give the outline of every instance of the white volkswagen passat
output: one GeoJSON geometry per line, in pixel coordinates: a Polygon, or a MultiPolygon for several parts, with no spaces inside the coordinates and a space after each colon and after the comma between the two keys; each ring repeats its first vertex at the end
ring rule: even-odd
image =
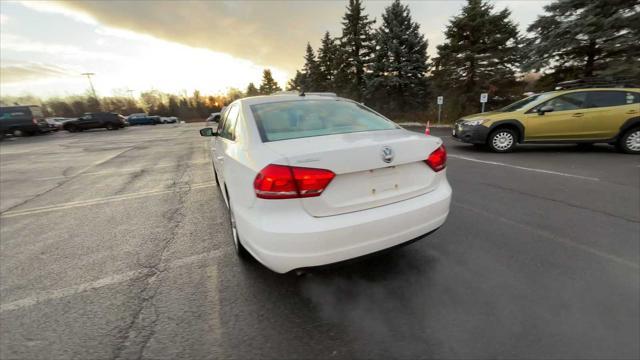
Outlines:
{"type": "Polygon", "coordinates": [[[211,152],[215,177],[228,207],[231,228],[236,251],[242,258],[248,253],[272,270],[281,273],[300,268],[328,264],[375,252],[419,238],[439,228],[445,221],[449,212],[451,189],[446,178],[446,152],[441,139],[408,131],[361,104],[342,98],[317,95],[278,95],[246,98],[235,101],[225,110],[217,129],[207,128],[200,130],[201,135],[211,137],[211,152]]]}

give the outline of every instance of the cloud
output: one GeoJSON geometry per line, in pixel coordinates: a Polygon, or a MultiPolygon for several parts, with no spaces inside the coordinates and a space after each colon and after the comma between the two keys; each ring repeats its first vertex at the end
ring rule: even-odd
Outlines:
{"type": "MultiPolygon", "coordinates": [[[[226,53],[238,58],[247,59],[258,65],[279,67],[289,72],[301,67],[305,44],[310,41],[313,46],[318,46],[323,33],[328,30],[335,36],[341,34],[341,23],[347,1],[288,1],[276,0],[254,1],[108,1],[82,1],[60,0],[55,3],[32,3],[32,7],[74,16],[82,21],[95,21],[107,26],[127,30],[189,45],[226,53]]],[[[403,1],[410,5],[414,19],[418,22],[429,41],[429,54],[435,55],[435,46],[444,40],[443,32],[450,18],[458,13],[466,1],[451,1],[433,0],[429,1],[403,1]]],[[[534,0],[530,1],[494,1],[497,10],[507,6],[512,9],[513,18],[524,29],[550,0],[534,0]]],[[[384,8],[390,4],[390,0],[365,2],[366,13],[379,21],[384,8]]]]}
{"type": "Polygon", "coordinates": [[[54,56],[69,58],[100,59],[106,59],[116,61],[124,58],[116,54],[106,52],[90,51],[84,50],[76,46],[50,42],[44,42],[5,32],[0,33],[0,49],[4,51],[21,52],[27,53],[48,54],[54,56]]]}
{"type": "Polygon", "coordinates": [[[340,19],[344,11],[344,3],[340,2],[247,1],[237,2],[204,1],[194,2],[161,1],[157,2],[87,1],[88,2],[61,1],[62,8],[89,16],[104,25],[127,30],[189,45],[226,53],[235,57],[247,59],[259,65],[277,66],[290,70],[300,67],[304,45],[309,40],[318,41],[325,30],[338,29],[340,19]]]}
{"type": "Polygon", "coordinates": [[[55,65],[29,62],[21,63],[15,62],[17,63],[3,63],[0,67],[0,81],[3,83],[14,83],[52,78],[69,76],[72,73],[69,70],[55,65]]]}

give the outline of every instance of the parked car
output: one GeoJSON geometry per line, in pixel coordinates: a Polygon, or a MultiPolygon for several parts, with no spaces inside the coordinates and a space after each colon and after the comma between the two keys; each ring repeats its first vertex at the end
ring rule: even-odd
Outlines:
{"type": "Polygon", "coordinates": [[[151,116],[145,113],[138,113],[136,114],[132,114],[127,117],[127,121],[131,126],[138,125],[155,125],[159,123],[160,121],[160,117],[158,116],[151,116]]]}
{"type": "Polygon", "coordinates": [[[124,117],[118,114],[110,112],[97,112],[95,113],[87,113],[80,118],[68,121],[63,124],[63,129],[70,132],[74,132],[97,128],[105,128],[108,130],[116,130],[122,128],[126,125],[124,117]]]}
{"type": "Polygon", "coordinates": [[[160,117],[160,123],[164,124],[173,123],[177,123],[178,121],[177,117],[160,117]]]}
{"type": "Polygon", "coordinates": [[[464,142],[486,146],[494,152],[510,152],[520,143],[575,143],[582,144],[607,143],[616,145],[620,151],[640,155],[640,88],[590,87],[588,82],[575,87],[533,95],[496,111],[465,116],[456,121],[452,130],[454,138],[464,142]]]}
{"type": "Polygon", "coordinates": [[[207,123],[218,123],[220,119],[221,113],[219,112],[214,112],[216,113],[211,113],[209,117],[206,120],[207,123]]]}
{"type": "Polygon", "coordinates": [[[24,106],[16,106],[0,107],[0,135],[11,134],[15,136],[31,135],[50,132],[51,129],[45,120],[42,111],[40,107],[36,105],[26,105],[24,106]]]}
{"type": "Polygon", "coordinates": [[[338,262],[403,244],[435,231],[444,223],[448,215],[452,191],[446,177],[446,152],[441,139],[406,130],[372,110],[356,102],[336,97],[280,95],[268,97],[253,97],[236,100],[224,113],[217,129],[209,127],[200,130],[200,135],[209,137],[215,178],[227,207],[236,253],[243,259],[249,254],[272,270],[281,273],[295,269],[338,262]]]}
{"type": "Polygon", "coordinates": [[[73,118],[57,117],[50,117],[45,119],[52,131],[57,131],[61,129],[63,129],[63,125],[67,122],[71,120],[75,120],[73,118]]]}

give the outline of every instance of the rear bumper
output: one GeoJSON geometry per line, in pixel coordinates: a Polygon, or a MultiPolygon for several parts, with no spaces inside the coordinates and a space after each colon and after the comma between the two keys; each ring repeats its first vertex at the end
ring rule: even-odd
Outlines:
{"type": "Polygon", "coordinates": [[[272,211],[268,212],[252,208],[246,209],[234,209],[239,233],[244,246],[256,259],[275,272],[284,273],[294,269],[330,264],[362,256],[392,247],[416,239],[437,229],[444,223],[448,215],[451,197],[451,187],[444,177],[436,189],[426,194],[400,202],[366,210],[339,215],[323,217],[313,217],[300,210],[285,212],[272,211]]]}
{"type": "Polygon", "coordinates": [[[485,144],[488,136],[489,130],[487,127],[480,125],[471,126],[467,125],[463,125],[457,122],[452,128],[453,134],[452,133],[453,138],[459,141],[475,144],[485,144]]]}

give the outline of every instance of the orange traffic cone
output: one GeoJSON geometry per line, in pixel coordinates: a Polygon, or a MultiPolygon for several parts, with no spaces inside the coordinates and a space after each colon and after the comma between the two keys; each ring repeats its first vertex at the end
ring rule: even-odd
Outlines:
{"type": "Polygon", "coordinates": [[[428,121],[426,127],[425,131],[425,135],[431,135],[430,128],[430,121],[428,121]]]}

